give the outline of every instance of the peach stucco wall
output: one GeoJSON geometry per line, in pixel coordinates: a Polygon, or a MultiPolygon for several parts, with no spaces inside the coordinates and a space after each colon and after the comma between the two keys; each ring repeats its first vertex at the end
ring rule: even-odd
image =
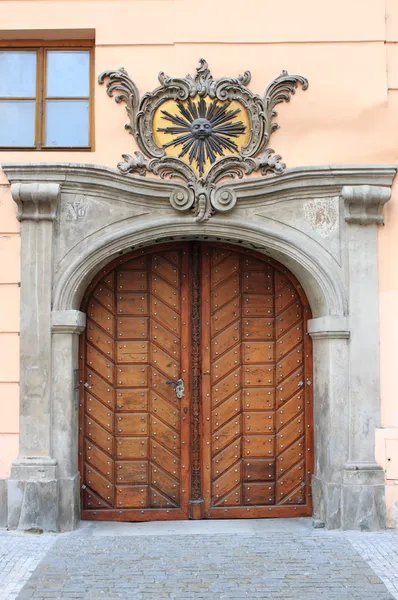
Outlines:
{"type": "MultiPolygon", "coordinates": [[[[0,39],[81,37],[90,34],[95,40],[95,73],[124,65],[143,93],[157,86],[157,73],[161,70],[176,76],[193,73],[200,56],[206,58],[215,76],[235,76],[248,68],[252,73],[251,89],[259,93],[283,69],[308,77],[311,86],[306,93],[298,92],[289,106],[281,106],[278,112],[281,130],[274,134],[272,145],[290,166],[341,163],[398,163],[398,0],[301,0],[284,0],[283,5],[268,3],[263,0],[201,0],[200,5],[194,0],[17,0],[0,2],[0,39]]],[[[392,199],[386,207],[386,224],[379,231],[380,263],[381,395],[382,421],[376,434],[377,459],[386,469],[389,522],[392,527],[398,522],[398,409],[395,358],[398,352],[398,180],[394,186],[392,199]]],[[[17,452],[18,422],[18,329],[19,229],[8,188],[0,172],[0,477],[8,475],[11,462],[17,452]]],[[[104,88],[95,85],[95,150],[91,152],[0,152],[0,161],[47,161],[86,162],[115,166],[122,152],[133,151],[133,139],[123,128],[126,118],[125,111],[106,96],[104,88]]]]}

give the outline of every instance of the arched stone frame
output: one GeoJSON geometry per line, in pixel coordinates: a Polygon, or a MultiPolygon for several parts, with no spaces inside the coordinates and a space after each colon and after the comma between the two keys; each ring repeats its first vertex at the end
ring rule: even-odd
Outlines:
{"type": "Polygon", "coordinates": [[[167,198],[179,184],[122,176],[112,169],[83,165],[51,165],[5,165],[22,223],[21,325],[21,432],[20,455],[14,463],[8,486],[8,525],[16,528],[70,529],[76,527],[79,519],[79,477],[77,469],[77,403],[78,335],[85,327],[85,315],[78,310],[87,284],[104,265],[129,249],[174,239],[213,239],[246,245],[277,259],[293,272],[305,290],[313,312],[308,331],[314,341],[314,384],[315,473],[313,479],[314,516],[329,528],[373,529],[385,526],[384,473],[374,460],[374,429],[379,424],[378,319],[369,320],[369,314],[378,315],[377,224],[382,222],[382,207],[389,199],[395,166],[324,167],[293,169],[280,177],[252,178],[232,184],[239,202],[233,211],[200,224],[171,208],[167,198]],[[334,245],[321,237],[325,231],[334,231],[334,245]],[[92,219],[79,221],[79,210],[92,219]]]}

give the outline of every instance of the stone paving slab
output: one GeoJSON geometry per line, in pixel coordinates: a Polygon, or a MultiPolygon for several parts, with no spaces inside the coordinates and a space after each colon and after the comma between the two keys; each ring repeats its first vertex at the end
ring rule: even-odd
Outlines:
{"type": "Polygon", "coordinates": [[[245,599],[328,600],[393,600],[394,596],[363,557],[368,538],[376,548],[388,540],[395,553],[398,547],[398,537],[386,532],[376,538],[377,534],[360,534],[330,533],[323,530],[311,530],[308,520],[289,520],[287,528],[282,521],[278,523],[251,522],[219,525],[214,522],[196,525],[173,524],[148,526],[129,524],[92,524],[70,534],[61,534],[48,552],[18,596],[16,600],[75,600],[80,598],[100,600],[118,599],[129,600],[186,600],[245,599]],[[202,534],[192,534],[192,529],[202,530],[202,534]],[[355,545],[361,550],[362,557],[355,545]]]}

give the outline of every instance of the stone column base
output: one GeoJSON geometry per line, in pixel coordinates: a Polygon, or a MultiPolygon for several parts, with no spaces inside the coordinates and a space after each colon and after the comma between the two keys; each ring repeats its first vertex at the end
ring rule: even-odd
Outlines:
{"type": "Polygon", "coordinates": [[[11,477],[8,481],[8,517],[7,522],[10,529],[30,530],[35,529],[46,531],[66,531],[74,529],[78,526],[80,515],[79,486],[79,475],[69,478],[57,479],[57,464],[55,460],[49,457],[20,458],[14,461],[11,472],[11,477]]]}
{"type": "Polygon", "coordinates": [[[70,531],[75,529],[79,526],[80,518],[80,475],[78,472],[74,477],[62,478],[58,479],[58,487],[59,491],[58,502],[58,529],[61,531],[70,531]]]}
{"type": "Polygon", "coordinates": [[[312,491],[314,510],[314,519],[323,522],[326,528],[333,529],[371,531],[386,528],[386,510],[384,476],[383,470],[377,465],[346,465],[343,475],[343,482],[339,483],[325,481],[313,475],[312,482],[312,491]]]}

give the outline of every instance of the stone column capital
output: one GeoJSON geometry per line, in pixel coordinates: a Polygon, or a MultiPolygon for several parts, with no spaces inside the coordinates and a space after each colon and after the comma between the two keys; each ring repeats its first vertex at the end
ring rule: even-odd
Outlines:
{"type": "Polygon", "coordinates": [[[19,221],[29,220],[34,221],[53,221],[56,217],[57,210],[59,202],[61,186],[56,183],[40,183],[35,182],[31,183],[13,183],[11,186],[11,193],[14,201],[17,203],[18,209],[17,217],[19,221]]]}
{"type": "Polygon", "coordinates": [[[350,337],[350,333],[347,318],[343,316],[329,316],[319,317],[308,320],[308,332],[311,338],[315,340],[318,339],[347,339],[350,337]]]}
{"type": "Polygon", "coordinates": [[[344,201],[345,211],[345,222],[362,225],[379,224],[384,224],[383,208],[388,201],[391,197],[391,188],[382,186],[359,185],[357,186],[345,186],[342,188],[341,195],[344,201]]]}
{"type": "Polygon", "coordinates": [[[52,334],[62,334],[66,333],[75,334],[79,334],[84,331],[86,324],[86,314],[77,310],[64,310],[62,311],[52,311],[52,334]]]}

